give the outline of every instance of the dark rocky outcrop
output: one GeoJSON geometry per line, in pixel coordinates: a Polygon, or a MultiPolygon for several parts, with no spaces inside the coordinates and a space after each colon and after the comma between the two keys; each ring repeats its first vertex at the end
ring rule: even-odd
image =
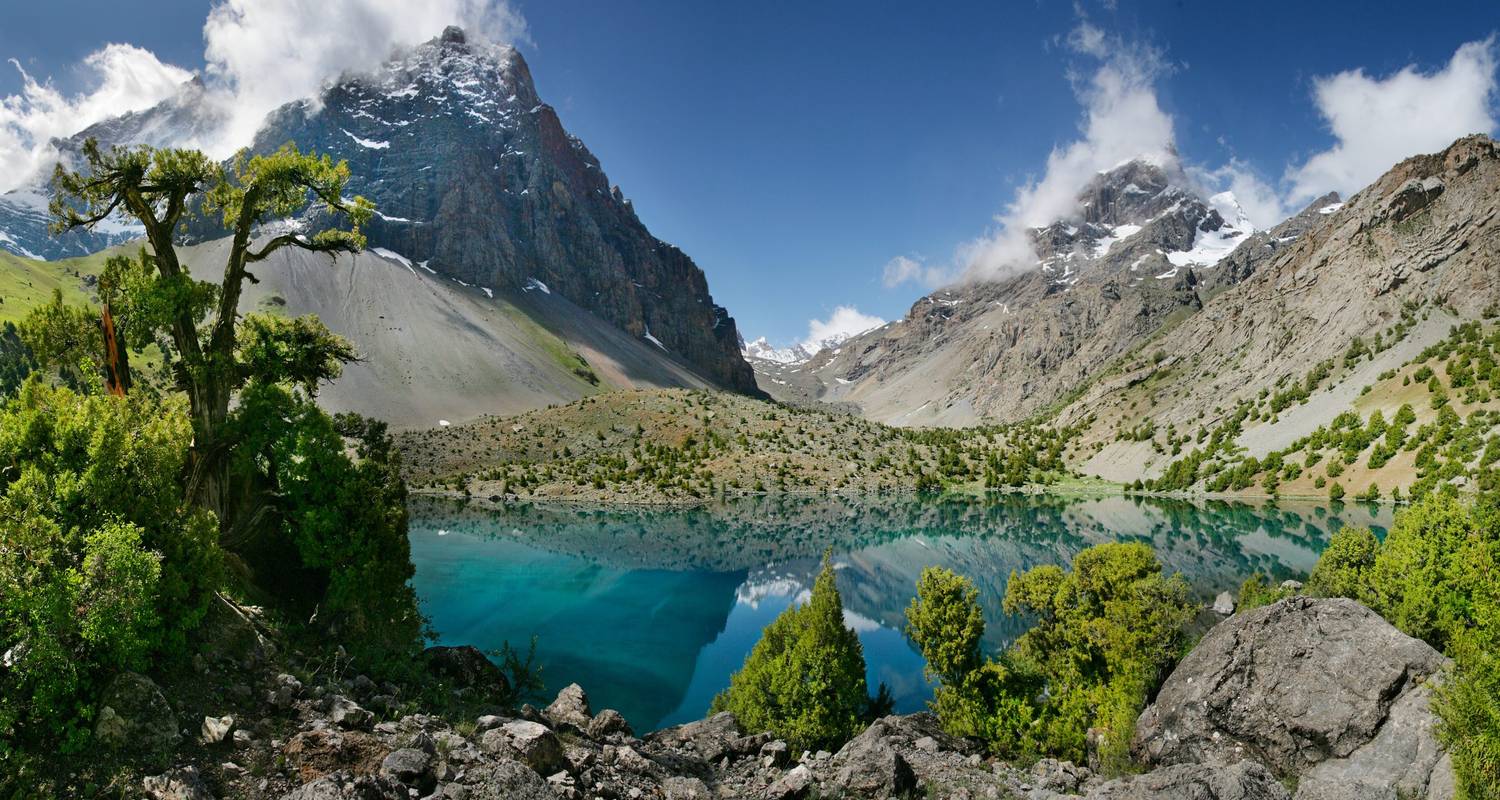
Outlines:
{"type": "Polygon", "coordinates": [[[381,213],[367,227],[371,246],[389,249],[444,276],[495,291],[536,289],[556,292],[637,338],[662,348],[725,388],[758,394],[751,369],[739,354],[739,333],[727,311],[712,301],[704,274],[685,253],[650,234],[618,187],[611,186],[596,157],[563,127],[554,109],[539,98],[524,58],[513,48],[472,41],[455,28],[441,36],[397,55],[371,75],[351,76],[325,90],[317,101],[294,102],[270,114],[251,149],[263,153],[289,142],[349,160],[352,191],[372,199],[381,213]]]}
{"type": "Polygon", "coordinates": [[[501,669],[497,666],[477,648],[469,645],[459,646],[432,646],[423,651],[423,656],[429,674],[438,679],[449,683],[454,689],[475,691],[500,696],[508,695],[510,691],[509,681],[501,669]]]}

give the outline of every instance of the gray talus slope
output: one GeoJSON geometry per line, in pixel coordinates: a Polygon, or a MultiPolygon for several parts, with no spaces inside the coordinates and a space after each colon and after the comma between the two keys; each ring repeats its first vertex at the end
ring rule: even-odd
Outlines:
{"type": "Polygon", "coordinates": [[[1404,331],[1397,343],[1270,423],[1246,425],[1237,442],[1254,454],[1279,446],[1342,412],[1361,387],[1446,334],[1451,322],[1478,319],[1500,303],[1500,146],[1486,136],[1461,139],[1441,153],[1415,157],[1401,163],[1257,269],[1248,279],[1208,301],[1202,310],[1155,343],[1164,358],[1130,380],[1100,381],[1060,413],[1060,422],[1094,421],[1085,443],[1100,447],[1084,469],[1116,479],[1156,475],[1170,458],[1138,443],[1114,439],[1120,420],[1148,420],[1189,433],[1201,425],[1210,430],[1229,415],[1237,402],[1301,379],[1320,361],[1339,358],[1357,336],[1368,341],[1378,333],[1391,334],[1404,309],[1422,308],[1428,319],[1404,331]]]}
{"type": "MultiPolygon", "coordinates": [[[[484,414],[512,414],[614,388],[709,387],[711,383],[661,349],[636,339],[557,295],[539,290],[487,293],[373,253],[334,257],[284,249],[252,270],[260,282],[246,287],[242,308],[293,315],[314,314],[355,344],[362,361],[348,365],[339,379],[319,392],[322,405],[334,411],[351,410],[386,420],[399,429],[433,427],[444,419],[455,423],[484,414]],[[589,369],[600,379],[597,386],[584,376],[589,369]]],[[[222,240],[186,249],[185,256],[198,278],[216,279],[228,245],[222,240]]]]}

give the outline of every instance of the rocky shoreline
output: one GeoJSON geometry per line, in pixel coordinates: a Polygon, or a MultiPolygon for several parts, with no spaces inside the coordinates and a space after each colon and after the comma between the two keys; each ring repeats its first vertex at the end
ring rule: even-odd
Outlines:
{"type": "MultiPolygon", "coordinates": [[[[142,780],[142,793],[157,800],[206,800],[213,798],[521,800],[769,798],[773,800],[922,797],[1034,800],[1351,800],[1413,798],[1445,800],[1454,796],[1452,765],[1437,738],[1429,700],[1448,660],[1353,601],[1295,597],[1230,617],[1213,628],[1174,671],[1136,725],[1131,746],[1145,773],[1106,780],[1087,766],[1045,759],[1025,768],[986,756],[976,744],[946,735],[927,713],[882,718],[836,752],[797,753],[768,734],[747,734],[728,713],[637,736],[618,712],[592,709],[583,688],[570,684],[543,710],[524,705],[516,717],[494,713],[456,723],[425,713],[403,713],[393,691],[362,676],[315,683],[263,669],[249,714],[204,717],[194,737],[183,737],[166,697],[144,676],[119,680],[96,735],[125,745],[171,750],[185,738],[172,767],[142,780]]],[[[504,676],[473,648],[431,648],[428,669],[462,693],[492,688],[504,676]]]]}

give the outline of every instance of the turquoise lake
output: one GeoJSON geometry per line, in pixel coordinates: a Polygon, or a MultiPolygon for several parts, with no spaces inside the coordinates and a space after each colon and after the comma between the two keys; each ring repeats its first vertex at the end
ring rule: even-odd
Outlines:
{"type": "Polygon", "coordinates": [[[1183,573],[1204,602],[1258,570],[1279,579],[1304,577],[1331,534],[1344,524],[1370,527],[1383,537],[1392,512],[1386,506],[1200,502],[1131,498],[1004,494],[985,497],[927,499],[756,498],[691,509],[609,508],[527,503],[498,507],[427,498],[413,499],[410,536],[417,592],[441,643],[497,649],[506,641],[523,649],[534,635],[549,695],[572,681],[585,686],[595,710],[617,708],[639,732],[700,717],[755,643],[763,626],[808,590],[824,549],[832,547],[848,624],[861,636],[870,682],[889,685],[900,713],[919,710],[930,696],[920,657],[900,631],[921,568],[940,564],[974,580],[987,620],[986,646],[998,651],[1025,629],[1027,622],[1005,617],[1000,607],[1010,572],[1048,563],[1063,564],[1087,545],[1131,539],[1151,543],[1168,570],[1183,573]]]}

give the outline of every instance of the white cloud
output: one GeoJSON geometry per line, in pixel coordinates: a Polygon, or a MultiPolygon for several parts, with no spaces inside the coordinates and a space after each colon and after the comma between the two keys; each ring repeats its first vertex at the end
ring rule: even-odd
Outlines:
{"type": "MultiPolygon", "coordinates": [[[[316,96],[325,83],[345,74],[373,70],[396,49],[432,39],[450,24],[462,25],[471,39],[499,42],[529,41],[525,20],[504,0],[432,0],[416,4],[403,0],[216,0],[203,27],[208,98],[225,112],[225,127],[204,140],[177,143],[201,148],[220,158],[249,143],[266,113],[287,102],[316,96]]],[[[23,71],[22,93],[0,99],[0,192],[28,183],[51,164],[54,155],[49,145],[51,138],[70,136],[98,121],[151,106],[172,95],[193,73],[160,61],[150,51],[128,44],[111,44],[87,57],[82,67],[95,76],[95,88],[73,97],[65,96],[46,80],[37,80],[23,71]]]]}
{"type": "Polygon", "coordinates": [[[316,96],[324,83],[343,74],[370,71],[387,59],[395,48],[417,44],[438,35],[447,24],[461,25],[470,37],[496,42],[527,41],[526,21],[503,0],[432,0],[415,4],[406,0],[218,0],[204,25],[205,53],[209,78],[228,94],[231,116],[223,141],[229,150],[247,144],[266,113],[289,101],[316,96]]]}
{"type": "Polygon", "coordinates": [[[822,349],[828,342],[838,342],[881,326],[886,322],[879,317],[861,312],[852,306],[843,305],[836,307],[827,320],[814,319],[809,322],[808,337],[801,344],[804,350],[810,354],[822,349]]]}
{"type": "Polygon", "coordinates": [[[1257,229],[1267,229],[1286,219],[1292,213],[1275,186],[1262,177],[1251,165],[1237,158],[1231,158],[1229,162],[1216,169],[1189,167],[1187,171],[1199,194],[1205,197],[1212,197],[1223,191],[1231,192],[1242,209],[1257,229]]]}
{"type": "Polygon", "coordinates": [[[1402,159],[1416,154],[1439,151],[1463,135],[1495,131],[1496,41],[1494,37],[1461,45],[1444,68],[1427,74],[1410,65],[1384,79],[1369,76],[1360,68],[1314,80],[1314,100],[1336,140],[1335,146],[1288,170],[1291,204],[1302,204],[1332,189],[1346,196],[1358,191],[1402,159]]]}
{"type": "Polygon", "coordinates": [[[129,111],[145,109],[165,99],[193,75],[189,71],[161,62],[152,52],[127,44],[109,44],[86,57],[82,67],[92,78],[93,88],[72,96],[65,95],[48,80],[38,80],[26,72],[15,59],[9,61],[22,75],[21,93],[0,99],[0,192],[29,182],[51,163],[55,155],[50,145],[52,138],[69,136],[97,122],[129,111]]]}
{"type": "Polygon", "coordinates": [[[996,280],[1029,268],[1037,261],[1028,230],[1077,213],[1078,194],[1096,174],[1138,157],[1163,166],[1176,165],[1172,117],[1162,110],[1156,97],[1155,82],[1171,70],[1160,51],[1148,45],[1129,42],[1083,21],[1065,41],[1071,52],[1098,62],[1087,76],[1072,75],[1074,91],[1085,112],[1080,128],[1081,138],[1051,151],[1043,177],[1023,185],[1005,211],[996,217],[997,229],[958,248],[955,261],[964,278],[972,280],[996,280]]]}

